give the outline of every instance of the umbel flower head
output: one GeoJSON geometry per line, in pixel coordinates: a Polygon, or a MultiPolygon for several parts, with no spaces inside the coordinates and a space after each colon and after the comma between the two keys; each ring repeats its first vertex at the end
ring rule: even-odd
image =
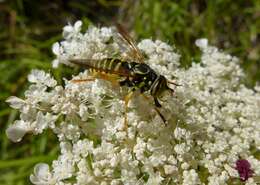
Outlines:
{"type": "MultiPolygon", "coordinates": [[[[26,133],[40,134],[46,129],[50,129],[56,134],[60,144],[60,156],[49,165],[41,163],[36,165],[30,179],[33,184],[84,185],[139,185],[143,184],[152,185],[180,184],[187,185],[207,184],[211,185],[227,184],[234,179],[238,181],[241,177],[240,165],[236,162],[241,158],[248,161],[250,168],[254,173],[247,171],[246,183],[252,185],[257,183],[253,178],[260,175],[260,162],[255,155],[254,151],[260,149],[260,86],[250,89],[242,83],[244,76],[243,72],[239,66],[236,58],[221,52],[216,47],[209,46],[206,39],[197,40],[196,44],[202,51],[201,62],[192,64],[191,68],[185,69],[181,68],[179,64],[180,57],[170,45],[158,40],[144,39],[137,45],[146,57],[145,62],[159,74],[164,76],[169,80],[173,80],[182,85],[175,88],[175,95],[165,96],[160,110],[169,123],[165,126],[155,110],[151,96],[147,93],[148,100],[136,92],[130,102],[127,114],[128,127],[124,130],[124,97],[129,89],[117,86],[103,79],[97,79],[88,82],[76,83],[72,80],[91,78],[89,71],[85,71],[65,81],[65,86],[58,85],[49,73],[34,69],[27,79],[32,83],[23,98],[11,97],[7,100],[11,107],[20,110],[20,119],[8,128],[6,132],[8,137],[15,142],[19,142],[26,133]]],[[[82,23],[79,21],[72,25],[65,26],[63,32],[64,40],[53,45],[53,51],[56,56],[52,66],[57,67],[61,64],[73,66],[69,61],[74,58],[94,59],[113,58],[124,58],[128,52],[127,46],[119,38],[115,28],[101,27],[103,28],[91,27],[84,33],[80,31],[82,23]]]]}

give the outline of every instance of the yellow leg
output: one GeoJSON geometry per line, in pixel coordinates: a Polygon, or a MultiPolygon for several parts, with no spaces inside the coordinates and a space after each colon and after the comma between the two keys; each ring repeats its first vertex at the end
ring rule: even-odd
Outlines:
{"type": "Polygon", "coordinates": [[[77,83],[90,81],[94,81],[96,79],[101,79],[107,81],[108,81],[115,87],[119,85],[118,81],[119,79],[118,75],[105,73],[106,72],[99,72],[93,71],[95,72],[91,72],[91,76],[89,78],[83,79],[78,79],[72,80],[72,82],[77,83]]]}
{"type": "Polygon", "coordinates": [[[92,78],[88,78],[90,79],[76,79],[71,81],[74,83],[78,83],[90,81],[94,81],[96,79],[92,78]]]}
{"type": "Polygon", "coordinates": [[[118,76],[116,75],[104,73],[97,73],[96,76],[96,78],[102,79],[110,82],[114,87],[118,86],[118,76]]]}
{"type": "Polygon", "coordinates": [[[128,127],[127,116],[128,108],[128,104],[134,92],[132,90],[130,93],[126,95],[124,99],[125,103],[125,113],[124,118],[125,116],[124,125],[124,129],[125,131],[128,127]]]}
{"type": "MultiPolygon", "coordinates": [[[[155,107],[153,107],[154,109],[161,118],[163,122],[165,125],[166,127],[166,120],[157,107],[153,106],[155,107]]],[[[143,94],[141,95],[147,100],[149,100],[149,98],[143,94]]]]}

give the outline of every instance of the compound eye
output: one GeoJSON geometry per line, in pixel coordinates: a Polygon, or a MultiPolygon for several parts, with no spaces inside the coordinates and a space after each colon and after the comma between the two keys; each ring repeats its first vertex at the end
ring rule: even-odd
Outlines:
{"type": "Polygon", "coordinates": [[[142,75],[147,74],[150,70],[150,69],[147,65],[143,64],[139,64],[135,66],[134,69],[135,73],[137,74],[141,74],[142,75]]]}

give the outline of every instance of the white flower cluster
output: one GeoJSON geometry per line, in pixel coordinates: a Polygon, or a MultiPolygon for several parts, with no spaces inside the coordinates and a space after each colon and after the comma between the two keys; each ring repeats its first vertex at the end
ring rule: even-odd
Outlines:
{"type": "MultiPolygon", "coordinates": [[[[207,184],[212,185],[223,185],[239,179],[239,174],[235,168],[236,162],[240,157],[249,161],[254,172],[252,178],[248,178],[247,185],[257,184],[253,178],[260,175],[260,162],[254,155],[254,151],[260,150],[260,86],[250,90],[242,84],[243,73],[234,57],[220,52],[217,48],[209,46],[206,39],[197,40],[196,44],[202,51],[201,63],[193,63],[189,69],[179,68],[179,57],[170,46],[163,42],[147,39],[140,42],[138,46],[147,57],[145,62],[160,74],[165,76],[169,80],[173,80],[182,85],[175,88],[175,95],[166,97],[162,104],[161,112],[169,122],[165,126],[155,110],[152,99],[148,100],[136,92],[131,100],[127,114],[128,127],[124,130],[124,97],[129,89],[116,86],[105,80],[97,79],[93,81],[78,83],[71,80],[65,80],[65,86],[57,85],[56,81],[47,73],[34,69],[28,78],[32,84],[26,92],[24,99],[10,97],[7,101],[11,106],[21,112],[20,119],[7,129],[7,136],[13,141],[18,143],[26,133],[40,134],[45,129],[49,128],[57,135],[60,143],[60,155],[57,160],[53,161],[51,167],[46,164],[37,164],[33,173],[30,178],[32,183],[38,185],[122,185],[160,185],[180,184],[187,185],[207,184]]],[[[118,34],[114,28],[101,28],[91,27],[84,34],[80,32],[82,23],[78,21],[74,26],[70,25],[64,28],[64,41],[54,44],[53,51],[57,58],[53,63],[56,68],[60,62],[70,66],[69,59],[74,58],[99,59],[109,57],[124,57],[127,52],[127,46],[119,39],[118,34]]],[[[72,79],[84,79],[89,78],[89,72],[85,71],[72,79]]]]}

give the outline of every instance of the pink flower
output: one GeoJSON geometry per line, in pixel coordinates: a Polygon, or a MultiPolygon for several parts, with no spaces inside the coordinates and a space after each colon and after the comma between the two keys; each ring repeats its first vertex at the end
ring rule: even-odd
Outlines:
{"type": "Polygon", "coordinates": [[[249,162],[247,161],[249,160],[244,159],[240,159],[236,161],[236,165],[235,169],[238,171],[241,181],[245,181],[249,178],[252,177],[253,173],[253,169],[252,171],[251,166],[249,162]]]}

